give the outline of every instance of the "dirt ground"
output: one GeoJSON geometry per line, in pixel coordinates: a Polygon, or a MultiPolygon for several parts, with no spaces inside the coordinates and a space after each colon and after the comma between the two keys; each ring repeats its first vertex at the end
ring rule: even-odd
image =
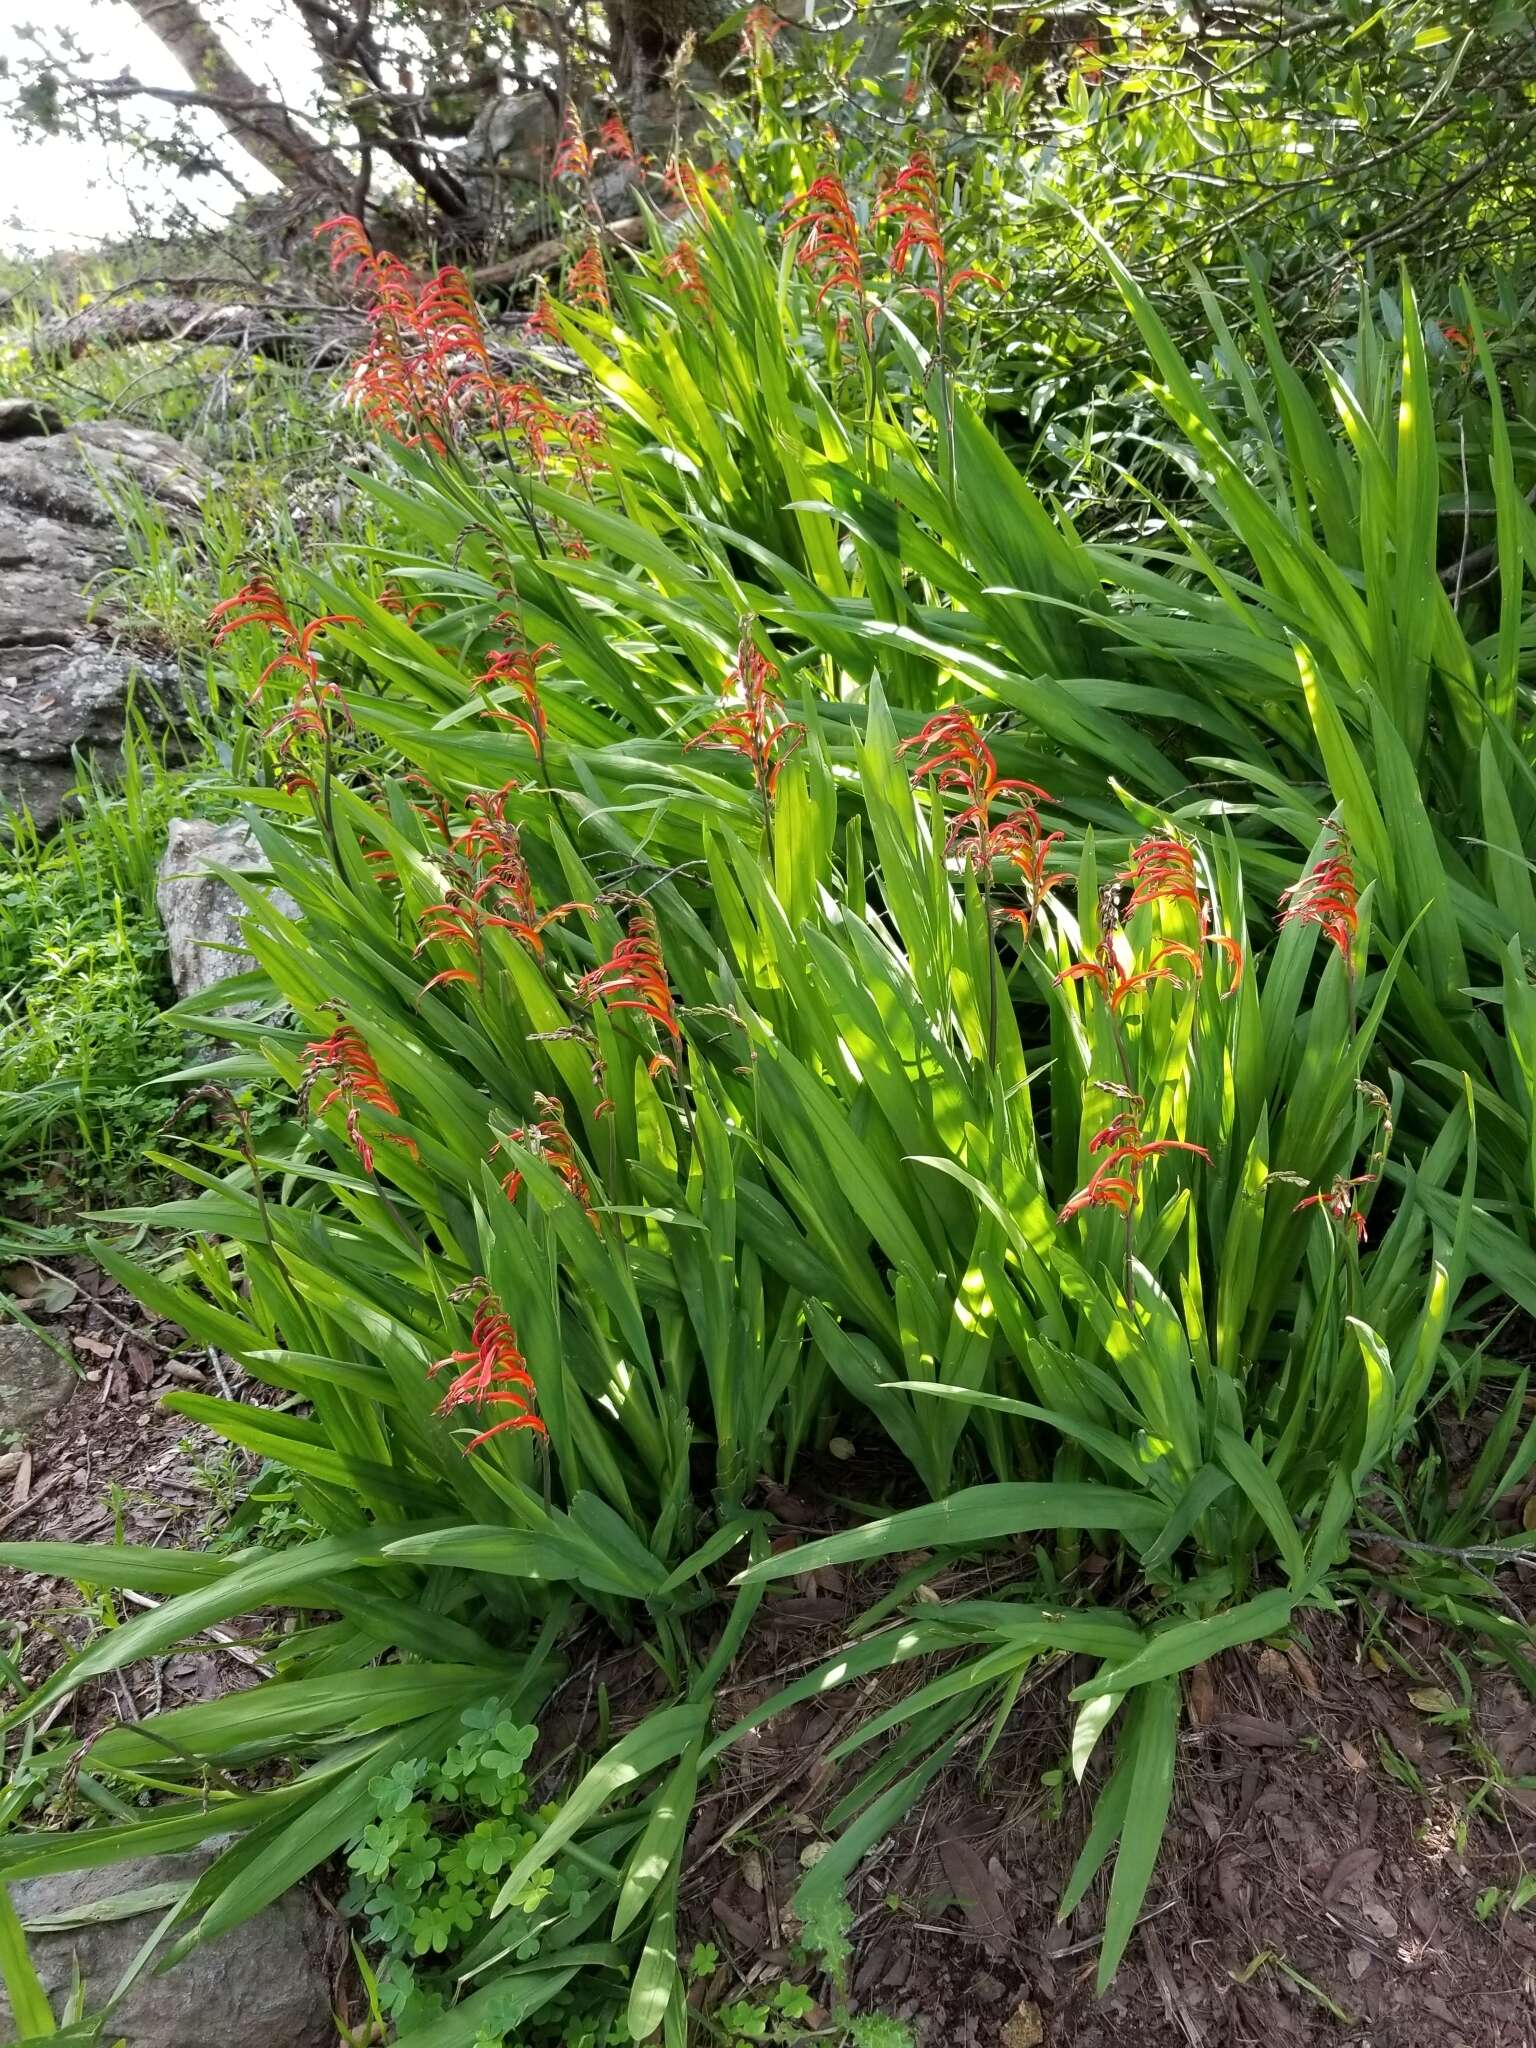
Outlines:
{"type": "MultiPolygon", "coordinates": [[[[1169,1840],[1122,1970],[1105,1999],[1093,1994],[1104,1880],[1064,1926],[1053,1912],[1087,1824],[1089,1804],[1063,1771],[1076,1669],[1064,1663],[1027,1691],[983,1774],[961,1756],[854,1880],[852,2002],[907,2020],[927,2048],[1536,2048],[1536,1897],[1517,1906],[1522,1878],[1536,1869],[1536,1710],[1497,1666],[1471,1664],[1475,1705],[1464,1713],[1453,1657],[1469,1660],[1469,1644],[1389,1605],[1366,1648],[1357,1615],[1309,1615],[1290,1648],[1236,1651],[1191,1676],[1169,1840]]],[[[85,1372],[69,1408],[0,1482],[0,1536],[179,1544],[206,1541],[251,1474],[220,1445],[159,1405],[174,1386],[228,1384],[229,1367],[187,1348],[178,1330],[155,1324],[89,1268],[70,1266],[76,1296],[53,1322],[85,1372]]],[[[700,1800],[685,1855],[684,1944],[712,1942],[722,1966],[695,1996],[713,2006],[789,1971],[803,1981],[788,1904],[822,1815],[845,1786],[823,1761],[852,1711],[861,1719],[880,1701],[853,1688],[770,1721],[700,1800]]],[[[721,1704],[726,1718],[836,1649],[846,1623],[880,1588],[819,1578],[766,1603],[721,1704]]],[[[259,1624],[246,1624],[87,1692],[76,1708],[78,1725],[137,1716],[250,1683],[264,1669],[259,1624]]],[[[0,1571],[6,1650],[35,1678],[93,1625],[78,1593],[57,1581],[0,1571]]],[[[656,1673],[642,1657],[595,1648],[544,1727],[546,1750],[585,1734],[600,1679],[618,1722],[645,1709],[656,1673]]]]}

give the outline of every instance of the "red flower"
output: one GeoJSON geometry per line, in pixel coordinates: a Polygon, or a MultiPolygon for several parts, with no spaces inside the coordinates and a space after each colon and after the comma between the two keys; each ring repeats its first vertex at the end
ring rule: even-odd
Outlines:
{"type": "Polygon", "coordinates": [[[589,178],[592,170],[592,159],[575,106],[568,103],[564,117],[562,135],[552,163],[552,175],[557,178],[569,176],[589,178]]]}
{"type": "Polygon", "coordinates": [[[1062,835],[1045,833],[1035,804],[1050,801],[1047,791],[1024,779],[1000,777],[994,755],[972,717],[961,709],[940,711],[898,748],[898,755],[916,751],[921,757],[910,772],[913,784],[934,776],[941,790],[958,792],[966,801],[951,820],[946,840],[946,854],[960,853],[980,872],[998,860],[1008,861],[1021,869],[1036,900],[1064,877],[1045,873],[1044,864],[1050,848],[1062,835]],[[991,806],[1000,798],[1016,799],[1020,807],[994,823],[991,806]]]}
{"type": "Polygon", "coordinates": [[[663,261],[660,274],[674,283],[679,293],[707,312],[710,304],[710,295],[701,268],[697,251],[687,239],[678,242],[663,261]]]}
{"type": "MultiPolygon", "coordinates": [[[[563,1107],[557,1099],[536,1094],[535,1101],[549,1113],[538,1121],[510,1132],[508,1138],[543,1159],[558,1176],[574,1199],[578,1201],[594,1228],[601,1229],[589,1186],[575,1155],[571,1139],[563,1120],[563,1107]]],[[[514,1166],[503,1178],[502,1187],[508,1201],[515,1201],[524,1183],[524,1174],[514,1166]]],[[[490,1157],[495,1158],[502,1149],[499,1139],[491,1149],[490,1157]]]]}
{"type": "Polygon", "coordinates": [[[616,947],[607,962],[579,977],[576,994],[586,1003],[605,1000],[611,1009],[637,1009],[669,1033],[676,1042],[681,1040],[681,1032],[653,918],[647,910],[638,907],[631,915],[628,934],[616,947]]]}
{"type": "MultiPolygon", "coordinates": [[[[1224,954],[1231,969],[1228,984],[1221,994],[1225,1000],[1240,984],[1244,959],[1242,947],[1233,936],[1210,931],[1211,907],[1200,888],[1193,849],[1183,841],[1167,834],[1150,836],[1133,848],[1127,869],[1116,879],[1132,889],[1124,914],[1128,917],[1139,909],[1155,903],[1186,903],[1196,910],[1200,944],[1214,947],[1224,954]]],[[[1195,979],[1201,978],[1202,957],[1191,947],[1168,941],[1157,957],[1176,952],[1186,959],[1195,979]]]]}
{"type": "MultiPolygon", "coordinates": [[[[360,1116],[363,1106],[397,1119],[400,1114],[398,1104],[382,1078],[364,1039],[354,1026],[342,1023],[328,1038],[306,1045],[303,1060],[303,1097],[307,1102],[317,1080],[328,1075],[334,1084],[312,1113],[319,1117],[337,1100],[345,1103],[347,1132],[365,1172],[373,1173],[375,1156],[368,1141],[361,1135],[360,1116]]],[[[406,1149],[414,1159],[419,1149],[408,1135],[386,1132],[388,1140],[406,1149]]]]}
{"type": "Polygon", "coordinates": [[[1132,885],[1132,892],[1125,915],[1153,902],[1187,902],[1198,911],[1200,902],[1193,851],[1181,841],[1166,836],[1148,838],[1133,848],[1128,869],[1119,879],[1132,885]]]}
{"type": "Polygon", "coordinates": [[[1100,1162],[1085,1185],[1059,1211],[1059,1220],[1068,1221],[1086,1209],[1111,1206],[1123,1214],[1129,1214],[1137,1199],[1141,1170],[1147,1161],[1171,1152],[1189,1153],[1211,1164],[1209,1152],[1200,1145],[1181,1140],[1144,1140],[1139,1131],[1140,1102],[1123,1110],[1089,1142],[1089,1155],[1100,1155],[1100,1162]]]}
{"type": "Polygon", "coordinates": [[[937,172],[930,155],[916,150],[880,197],[876,218],[900,223],[900,231],[890,258],[891,273],[900,279],[917,266],[919,258],[926,255],[934,278],[933,286],[915,288],[932,303],[942,321],[954,290],[968,281],[981,282],[1000,292],[1002,283],[993,275],[972,267],[953,272],[940,219],[941,203],[937,172]]]}
{"type": "Polygon", "coordinates": [[[682,198],[690,208],[700,212],[706,193],[723,201],[729,190],[731,172],[729,165],[721,160],[709,166],[700,167],[674,154],[668,161],[663,176],[663,189],[668,198],[682,198]]]}
{"type": "Polygon", "coordinates": [[[782,211],[791,218],[790,231],[802,234],[795,258],[797,266],[821,280],[816,302],[818,310],[833,290],[842,286],[862,299],[864,279],[859,226],[841,179],[832,172],[817,177],[806,191],[793,198],[782,211]]]}
{"type": "Polygon", "coordinates": [[[1170,941],[1158,948],[1145,968],[1138,971],[1126,971],[1119,959],[1111,936],[1100,942],[1094,961],[1072,965],[1054,977],[1057,983],[1085,980],[1093,982],[1108,1001],[1112,1010],[1118,1010],[1129,997],[1161,981],[1167,981],[1181,987],[1187,986],[1181,975],[1162,963],[1169,957],[1192,965],[1197,978],[1200,958],[1191,947],[1170,941]]]}
{"type": "Polygon", "coordinates": [[[555,311],[555,300],[547,290],[541,289],[537,304],[532,314],[526,320],[524,331],[526,336],[539,336],[557,345],[563,340],[555,311]]]}
{"type": "Polygon", "coordinates": [[[547,718],[539,695],[538,670],[544,659],[555,652],[554,643],[544,643],[536,648],[496,649],[487,657],[486,667],[475,680],[477,688],[486,689],[511,685],[519,691],[525,706],[526,716],[494,705],[488,706],[486,714],[514,725],[538,751],[542,750],[547,734],[547,718]]]}
{"type": "Polygon", "coordinates": [[[568,272],[566,287],[567,298],[572,303],[589,305],[605,312],[611,303],[602,254],[597,241],[589,242],[568,272]]]}
{"type": "Polygon", "coordinates": [[[579,912],[590,913],[591,905],[568,901],[541,912],[536,905],[531,878],[516,825],[505,817],[505,797],[515,785],[507,784],[500,792],[474,792],[466,803],[474,819],[454,840],[454,851],[461,861],[477,866],[487,863],[475,882],[470,899],[482,925],[509,930],[536,955],[543,955],[543,931],[562,918],[579,912]]]}
{"type": "Polygon", "coordinates": [[[411,956],[416,959],[429,945],[465,949],[475,961],[475,967],[451,966],[432,976],[421,988],[421,997],[439,985],[458,983],[479,985],[481,977],[481,912],[475,901],[452,891],[447,899],[423,909],[419,923],[422,935],[411,956]]]}
{"type": "Polygon", "coordinates": [[[621,116],[616,112],[612,112],[602,121],[599,132],[600,140],[599,154],[605,155],[617,162],[638,163],[638,152],[621,116]]]}
{"type": "Polygon", "coordinates": [[[749,58],[754,58],[770,45],[789,23],[771,8],[760,4],[750,7],[743,20],[741,35],[741,52],[749,58]]]}
{"type": "Polygon", "coordinates": [[[467,1455],[504,1430],[528,1430],[547,1436],[546,1426],[534,1411],[535,1385],[509,1319],[496,1296],[483,1281],[478,1283],[482,1290],[473,1319],[470,1349],[453,1352],[430,1367],[432,1377],[451,1367],[463,1367],[452,1380],[434,1412],[443,1417],[466,1405],[482,1412],[506,1408],[510,1412],[474,1437],[463,1449],[467,1455]]]}
{"type": "Polygon", "coordinates": [[[783,720],[784,704],[772,687],[778,676],[778,668],[758,649],[749,632],[740,641],[736,663],[726,679],[726,696],[739,689],[742,704],[723,713],[701,732],[684,743],[685,750],[703,747],[735,751],[750,762],[759,794],[766,803],[774,796],[781,770],[806,739],[803,723],[783,720]]]}
{"type": "Polygon", "coordinates": [[[1280,927],[1295,923],[1310,924],[1319,928],[1347,960],[1358,929],[1357,903],[1358,891],[1347,834],[1336,824],[1328,825],[1325,856],[1297,882],[1280,893],[1280,927]]]}
{"type": "Polygon", "coordinates": [[[1358,1207],[1354,1190],[1376,1183],[1378,1176],[1368,1174],[1347,1179],[1337,1175],[1330,1187],[1307,1196],[1296,1203],[1293,1214],[1312,1208],[1325,1209],[1335,1220],[1351,1223],[1356,1233],[1357,1243],[1364,1243],[1367,1236],[1366,1220],[1358,1207]]]}

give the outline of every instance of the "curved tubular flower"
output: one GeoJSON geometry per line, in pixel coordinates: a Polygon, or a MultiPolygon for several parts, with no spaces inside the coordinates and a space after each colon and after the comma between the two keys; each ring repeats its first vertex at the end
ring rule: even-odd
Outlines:
{"type": "Polygon", "coordinates": [[[471,954],[475,967],[451,966],[432,976],[422,987],[418,1000],[437,986],[455,983],[466,983],[478,986],[481,978],[481,914],[478,904],[455,893],[443,901],[424,908],[420,920],[421,939],[413,951],[413,958],[417,957],[430,945],[436,944],[449,949],[461,948],[471,954]]]}
{"type": "Polygon", "coordinates": [[[942,791],[959,793],[966,801],[949,822],[945,852],[967,858],[978,872],[986,872],[999,859],[1018,866],[1032,892],[1030,921],[1041,897],[1066,877],[1044,870],[1049,850],[1063,835],[1045,833],[1036,805],[1051,800],[1047,791],[1030,781],[999,776],[995,758],[971,714],[954,707],[931,717],[917,734],[900,744],[898,755],[916,751],[920,757],[910,772],[913,784],[932,777],[942,791]],[[1014,798],[1020,807],[995,823],[991,816],[992,805],[1001,797],[1014,798]]]}
{"type": "Polygon", "coordinates": [[[660,265],[660,275],[674,284],[679,294],[688,299],[702,311],[709,313],[711,305],[710,294],[703,274],[697,250],[685,237],[677,242],[660,265]]]}
{"type": "Polygon", "coordinates": [[[1072,1196],[1059,1213],[1059,1220],[1066,1222],[1091,1207],[1110,1207],[1129,1217],[1138,1198],[1141,1172],[1147,1161],[1174,1152],[1192,1154],[1208,1164],[1212,1163],[1206,1147],[1180,1139],[1146,1140],[1139,1127],[1139,1101],[1118,1113],[1114,1119],[1089,1142],[1088,1151],[1100,1161],[1085,1185],[1072,1196]]]}
{"type": "Polygon", "coordinates": [[[639,156],[632,138],[620,114],[615,111],[609,113],[600,124],[598,154],[608,157],[614,162],[638,164],[639,156]]]}
{"type": "Polygon", "coordinates": [[[508,929],[537,956],[543,953],[543,932],[553,923],[575,913],[590,913],[591,905],[568,900],[542,912],[535,901],[532,880],[516,824],[505,817],[505,797],[516,785],[510,783],[497,792],[475,792],[466,802],[474,821],[454,837],[453,852],[471,870],[485,865],[471,889],[467,907],[475,924],[477,950],[481,926],[508,929]]]}
{"type": "Polygon", "coordinates": [[[634,1009],[643,1013],[679,1042],[682,1034],[661,951],[655,923],[649,911],[638,907],[631,915],[627,937],[616,946],[608,961],[580,976],[577,985],[578,998],[589,1004],[601,998],[612,1009],[634,1009]]]}
{"type": "Polygon", "coordinates": [[[1358,1205],[1356,1190],[1375,1184],[1379,1177],[1373,1172],[1349,1178],[1336,1176],[1328,1189],[1315,1192],[1301,1199],[1294,1205],[1293,1214],[1310,1209],[1324,1210],[1337,1221],[1346,1222],[1354,1228],[1357,1244],[1364,1244],[1368,1235],[1366,1220],[1358,1205]]]}
{"type": "MultiPolygon", "coordinates": [[[[357,1027],[343,1023],[327,1038],[309,1043],[304,1050],[302,1096],[306,1104],[318,1080],[328,1076],[334,1085],[311,1113],[319,1117],[338,1100],[345,1105],[347,1134],[366,1173],[374,1172],[374,1152],[360,1129],[360,1116],[363,1106],[398,1119],[399,1105],[380,1075],[377,1065],[357,1027]]],[[[402,1133],[385,1133],[386,1138],[417,1157],[418,1149],[413,1139],[402,1133]]]]}
{"type": "Polygon", "coordinates": [[[742,703],[721,713],[707,727],[684,743],[684,750],[707,748],[734,751],[750,762],[758,790],[765,803],[774,796],[783,767],[806,740],[804,724],[783,719],[784,703],[772,688],[779,675],[778,667],[759,650],[749,633],[742,636],[735,664],[726,678],[725,695],[739,689],[742,703]]]}
{"type": "Polygon", "coordinates": [[[482,689],[511,685],[519,691],[524,703],[526,716],[491,704],[487,708],[487,715],[512,724],[530,741],[536,752],[541,754],[547,735],[547,718],[539,693],[538,674],[541,663],[556,651],[553,642],[536,646],[494,650],[487,658],[486,666],[475,680],[476,687],[482,689]]]}
{"type": "Polygon", "coordinates": [[[942,323],[954,291],[965,282],[979,282],[1001,291],[1000,279],[975,267],[952,270],[940,216],[942,204],[937,172],[931,155],[917,149],[891,181],[877,203],[877,219],[900,223],[900,232],[891,253],[890,266],[893,276],[904,279],[926,255],[935,280],[931,286],[913,286],[932,303],[942,323]]]}
{"type": "Polygon", "coordinates": [[[560,141],[557,147],[551,168],[552,175],[557,178],[570,177],[589,178],[592,170],[592,154],[585,140],[582,125],[574,103],[569,103],[565,110],[560,141]]]}
{"type": "MultiPolygon", "coordinates": [[[[534,1101],[547,1113],[537,1121],[509,1132],[508,1138],[544,1160],[557,1175],[573,1198],[578,1202],[594,1228],[601,1228],[592,1199],[590,1187],[575,1155],[571,1138],[564,1122],[563,1104],[557,1099],[537,1094],[534,1101]]],[[[502,1178],[502,1189],[509,1201],[515,1201],[524,1183],[522,1170],[514,1166],[502,1178]]],[[[492,1146],[490,1156],[493,1160],[502,1150],[502,1140],[492,1146]]]]}
{"type": "Polygon", "coordinates": [[[805,191],[792,198],[782,210],[790,222],[785,232],[798,232],[802,237],[795,257],[796,265],[821,280],[816,302],[819,310],[834,289],[846,288],[862,300],[864,286],[863,263],[858,222],[841,179],[831,172],[819,175],[805,191]]]}
{"type": "Polygon", "coordinates": [[[569,270],[566,283],[566,296],[571,303],[588,305],[600,311],[607,311],[610,306],[610,296],[602,253],[599,244],[595,239],[589,241],[569,270]]]}
{"type": "Polygon", "coordinates": [[[1348,961],[1358,929],[1358,888],[1348,836],[1337,823],[1329,823],[1324,857],[1295,883],[1280,893],[1280,927],[1294,923],[1316,925],[1348,961]]]}
{"type": "Polygon", "coordinates": [[[1142,841],[1132,850],[1128,868],[1119,879],[1131,885],[1132,893],[1125,910],[1127,917],[1142,906],[1157,902],[1186,902],[1198,911],[1201,905],[1193,850],[1182,841],[1167,836],[1154,836],[1142,841]]]}
{"type": "Polygon", "coordinates": [[[536,1388],[510,1320],[494,1292],[482,1281],[480,1297],[473,1318],[470,1348],[453,1352],[431,1365],[429,1376],[460,1366],[434,1411],[443,1417],[467,1406],[481,1412],[510,1410],[463,1446],[466,1456],[503,1431],[527,1430],[547,1436],[547,1427],[534,1410],[536,1388]]]}

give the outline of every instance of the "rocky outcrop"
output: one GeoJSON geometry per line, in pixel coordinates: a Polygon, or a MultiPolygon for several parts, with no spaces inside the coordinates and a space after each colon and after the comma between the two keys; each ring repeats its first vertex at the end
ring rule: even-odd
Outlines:
{"type": "MultiPolygon", "coordinates": [[[[330,1996],[330,1944],[326,1919],[311,1894],[301,1889],[288,1895],[160,1975],[150,1959],[112,2011],[102,2040],[136,2048],[336,2048],[330,1996]]],[[[12,1883],[10,1893],[40,1979],[57,2015],[79,1969],[88,2015],[100,2011],[180,1891],[188,1890],[221,1843],[184,1855],[151,1858],[12,1883]]],[[[8,2005],[0,1990],[0,2043],[17,2040],[8,2005]]]]}
{"type": "Polygon", "coordinates": [[[175,690],[175,668],[115,643],[110,614],[92,610],[88,586],[114,563],[119,544],[106,493],[129,485],[167,508],[173,517],[196,512],[206,478],[199,465],[170,437],[115,421],[86,422],[64,432],[54,431],[57,414],[43,401],[9,400],[0,419],[0,812],[25,806],[43,831],[52,827],[75,776],[72,754],[113,746],[121,739],[125,699],[137,677],[149,685],[145,702],[175,690]]]}
{"type": "MultiPolygon", "coordinates": [[[[196,819],[174,819],[169,824],[166,850],[158,871],[156,905],[166,937],[169,971],[179,1000],[199,995],[233,975],[247,971],[257,964],[242,944],[241,920],[244,908],[237,894],[211,867],[256,874],[267,872],[269,863],[249,827],[238,819],[219,825],[196,819]]],[[[279,892],[277,901],[292,914],[297,914],[292,900],[279,892]]]]}
{"type": "Polygon", "coordinates": [[[79,1381],[69,1362],[30,1330],[17,1324],[0,1325],[0,1439],[15,1436],[25,1440],[49,1415],[72,1395],[79,1381]]]}

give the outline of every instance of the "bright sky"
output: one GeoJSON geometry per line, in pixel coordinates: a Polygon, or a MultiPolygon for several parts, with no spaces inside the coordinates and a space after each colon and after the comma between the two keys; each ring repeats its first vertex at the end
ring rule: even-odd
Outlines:
{"type": "MultiPolygon", "coordinates": [[[[212,221],[227,213],[238,198],[232,186],[217,175],[185,180],[122,148],[63,138],[30,139],[0,117],[0,251],[40,255],[56,248],[88,248],[130,232],[135,224],[134,197],[142,202],[179,198],[212,221]]],[[[146,84],[185,88],[189,82],[170,55],[123,0],[0,0],[0,58],[16,58],[19,32],[32,23],[53,37],[67,30],[90,55],[89,77],[113,80],[126,71],[146,84]]],[[[227,33],[228,44],[253,78],[267,85],[281,70],[291,102],[295,83],[313,75],[312,55],[298,18],[279,6],[267,9],[236,0],[228,14],[247,23],[244,33],[227,33]]],[[[211,115],[200,116],[209,144],[249,191],[271,190],[273,180],[228,139],[211,115]]],[[[169,112],[136,102],[132,114],[147,127],[169,130],[169,112]]]]}

